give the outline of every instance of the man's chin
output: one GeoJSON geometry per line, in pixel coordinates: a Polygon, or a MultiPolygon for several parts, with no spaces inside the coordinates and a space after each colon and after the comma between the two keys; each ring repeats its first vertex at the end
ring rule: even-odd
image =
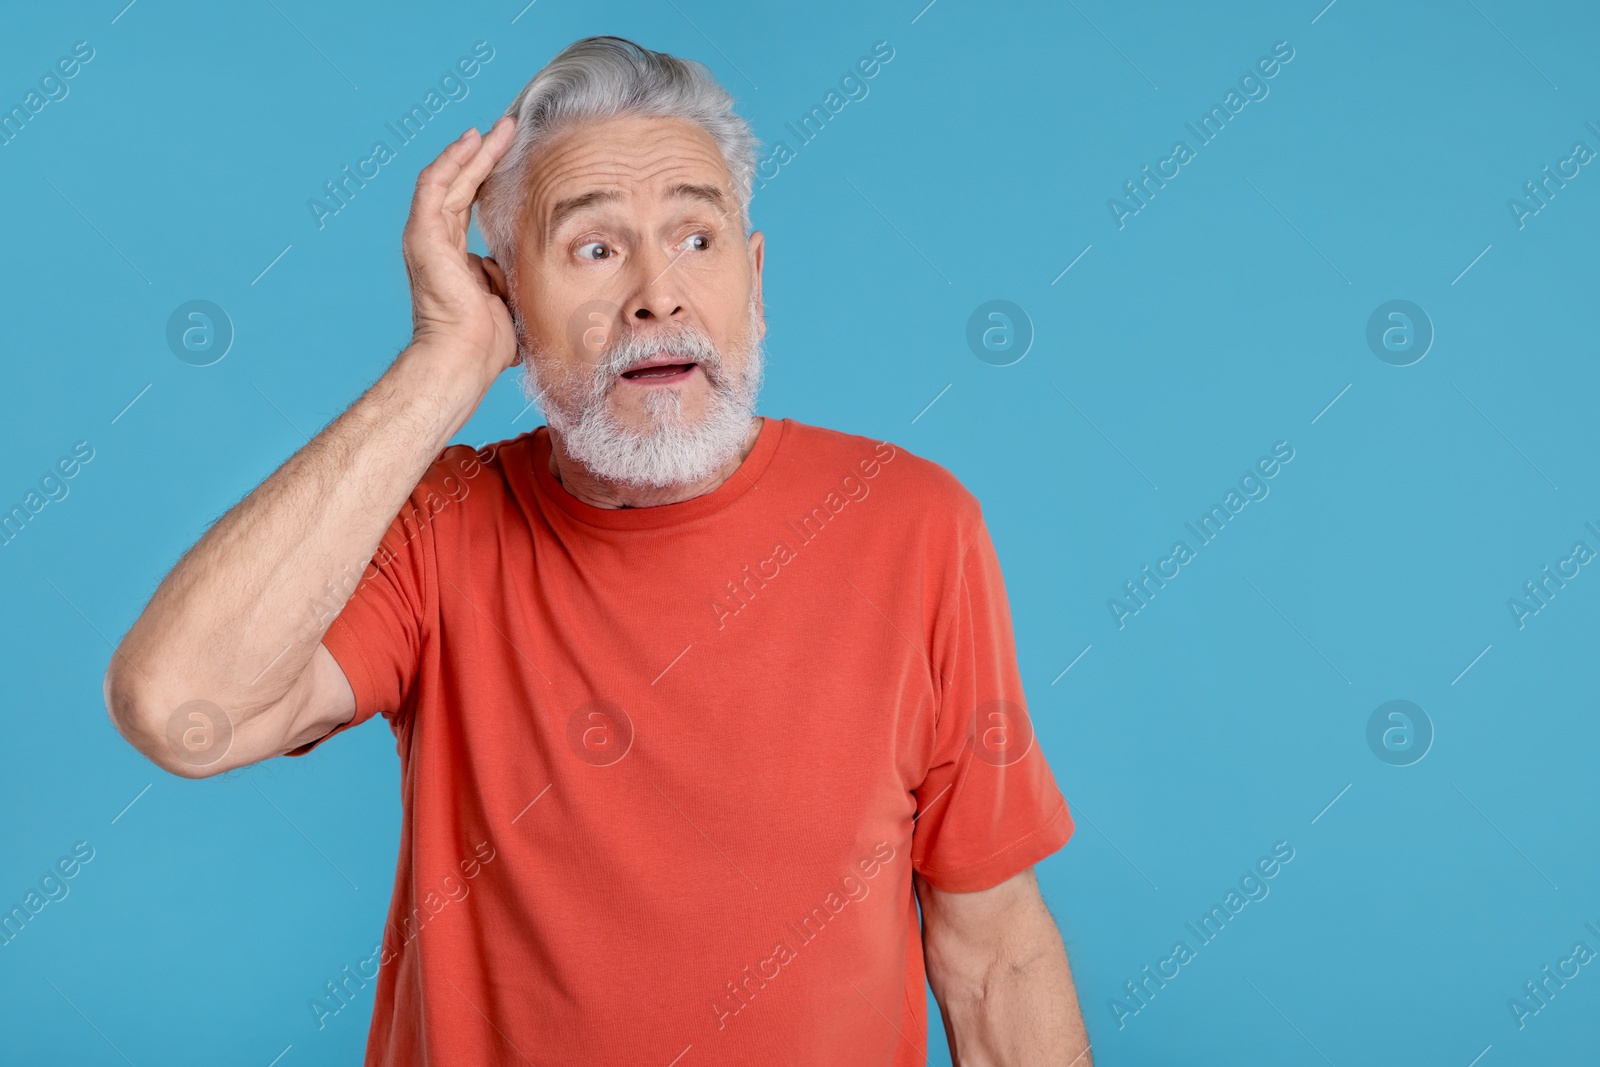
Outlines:
{"type": "Polygon", "coordinates": [[[711,391],[703,376],[697,371],[696,377],[678,385],[635,386],[630,384],[615,384],[606,397],[605,406],[610,422],[634,436],[645,437],[666,428],[689,432],[706,422],[710,414],[711,391]]]}

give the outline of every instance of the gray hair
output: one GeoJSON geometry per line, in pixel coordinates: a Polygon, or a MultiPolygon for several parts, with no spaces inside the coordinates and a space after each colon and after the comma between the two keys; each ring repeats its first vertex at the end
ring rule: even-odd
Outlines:
{"type": "Polygon", "coordinates": [[[492,256],[514,278],[516,229],[524,207],[524,177],[533,152],[540,143],[573,125],[627,114],[683,118],[700,126],[715,140],[730,174],[742,224],[747,228],[759,144],[746,121],[734,112],[734,100],[702,63],[653,51],[617,36],[596,36],[578,40],[560,51],[523,89],[505,111],[517,122],[514,141],[480,188],[477,222],[492,256]]]}

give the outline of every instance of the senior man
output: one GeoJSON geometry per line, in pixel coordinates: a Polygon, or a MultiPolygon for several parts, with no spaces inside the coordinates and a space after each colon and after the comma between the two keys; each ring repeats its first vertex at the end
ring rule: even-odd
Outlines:
{"type": "Polygon", "coordinates": [[[381,712],[397,737],[404,817],[395,890],[382,942],[344,982],[377,976],[366,1064],[922,1064],[926,1058],[925,976],[940,1004],[957,1064],[1090,1064],[1066,955],[1031,868],[1066,843],[1073,823],[1028,723],[1001,572],[977,502],[944,468],[888,443],[754,414],[762,373],[764,236],[748,227],[757,142],[704,66],[602,36],[571,44],[531,81],[486,136],[470,129],[420,174],[403,243],[413,296],[414,339],[373,387],[203,535],[161,584],[107,670],[107,707],[127,740],[172,773],[199,778],[282,754],[297,755],[381,712]],[[501,372],[516,364],[549,425],[481,449],[450,444],[501,372]],[[467,252],[473,203],[492,258],[467,252]]]}

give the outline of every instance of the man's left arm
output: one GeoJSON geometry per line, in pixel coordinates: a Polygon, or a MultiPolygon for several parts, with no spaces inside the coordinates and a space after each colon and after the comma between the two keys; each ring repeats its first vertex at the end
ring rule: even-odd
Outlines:
{"type": "Polygon", "coordinates": [[[1087,1038],[1063,942],[1041,894],[1032,866],[991,888],[968,893],[938,890],[919,873],[913,877],[922,912],[923,944],[928,980],[943,1014],[954,1067],[1092,1067],[1087,1038]]]}

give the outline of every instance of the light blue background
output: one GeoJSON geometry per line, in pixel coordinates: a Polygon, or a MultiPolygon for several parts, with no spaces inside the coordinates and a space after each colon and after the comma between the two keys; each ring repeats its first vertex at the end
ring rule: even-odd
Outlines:
{"type": "MultiPolygon", "coordinates": [[[[152,768],[107,723],[100,686],[111,649],[183,549],[380,374],[409,336],[408,298],[397,245],[416,171],[469,123],[485,127],[551,54],[576,37],[609,32],[709,63],[769,146],[880,39],[894,60],[755,197],[754,220],[766,233],[770,376],[762,411],[895,441],[952,469],[981,499],[1005,569],[1036,730],[1079,820],[1074,840],[1038,870],[1067,942],[1098,1064],[1551,1064],[1591,1057],[1600,1031],[1600,968],[1588,966],[1519,1031],[1506,1001],[1597,926],[1595,647],[1600,581],[1587,567],[1520,630],[1505,603],[1600,522],[1595,426],[1594,253],[1600,174],[1590,165],[1520,230],[1505,202],[1600,123],[1594,8],[1574,2],[1164,4],[811,3],[779,9],[715,2],[399,4],[107,2],[8,6],[0,39],[0,103],[9,108],[78,39],[97,55],[0,155],[6,408],[0,501],[8,509],[78,440],[96,456],[0,555],[5,674],[0,904],[9,909],[79,839],[97,855],[0,956],[0,1059],[7,1063],[342,1064],[360,1061],[372,992],[317,1031],[306,1000],[376,944],[388,904],[400,821],[393,737],[380,723],[230,778],[186,782],[152,768]],[[305,203],[479,39],[496,55],[441,117],[319,232],[305,203]],[[1271,487],[1119,631],[1106,604],[1280,439],[1296,450],[1271,487]],[[1197,158],[1120,230],[1105,203],[1169,146],[1279,40],[1296,56],[1197,158]],[[1121,1029],[1108,1003],[1279,840],[1296,856],[1197,958],[1121,1029]],[[226,359],[201,369],[175,359],[163,336],[172,309],[199,297],[224,306],[238,334],[226,359]],[[1437,730],[1427,757],[1407,768],[1381,763],[1364,739],[1368,715],[1390,698],[1416,701],[1437,730]],[[1396,297],[1422,305],[1438,333],[1426,359],[1395,368],[1366,347],[1368,314],[1396,297]],[[966,347],[967,316],[991,298],[1022,305],[1037,336],[1020,363],[995,368],[966,347]]],[[[461,435],[476,444],[534,425],[508,375],[461,435]]],[[[949,1063],[938,1016],[930,1017],[931,1063],[949,1063]]]]}

